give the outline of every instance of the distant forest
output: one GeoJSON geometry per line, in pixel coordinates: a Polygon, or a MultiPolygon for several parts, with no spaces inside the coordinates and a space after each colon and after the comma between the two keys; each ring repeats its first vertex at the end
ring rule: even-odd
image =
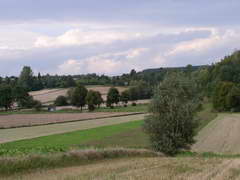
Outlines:
{"type": "Polygon", "coordinates": [[[146,94],[146,97],[139,97],[142,98],[149,98],[153,93],[154,87],[160,83],[166,76],[168,74],[172,72],[179,72],[197,82],[199,93],[202,93],[204,97],[208,97],[213,103],[214,108],[219,111],[240,111],[240,51],[237,51],[232,54],[223,58],[222,60],[217,63],[210,65],[196,66],[188,65],[185,67],[167,68],[149,69],[137,72],[133,69],[129,73],[111,77],[111,76],[93,74],[81,75],[65,75],[61,76],[57,75],[41,75],[39,72],[37,76],[33,74],[31,67],[25,66],[18,77],[13,76],[9,77],[0,77],[0,87],[7,86],[11,87],[13,89],[20,89],[22,88],[28,91],[34,91],[49,88],[63,88],[76,87],[77,84],[86,85],[97,85],[120,86],[125,86],[137,87],[145,92],[139,94],[146,94]]]}

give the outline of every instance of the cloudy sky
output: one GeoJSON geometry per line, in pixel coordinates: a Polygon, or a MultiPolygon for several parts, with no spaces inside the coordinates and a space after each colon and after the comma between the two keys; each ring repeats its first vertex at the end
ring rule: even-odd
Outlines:
{"type": "Polygon", "coordinates": [[[240,25],[239,21],[240,13],[240,0],[203,0],[199,1],[193,0],[20,0],[0,0],[0,75],[19,75],[21,68],[25,65],[31,66],[35,73],[40,72],[54,74],[80,74],[93,73],[115,75],[128,72],[133,68],[138,71],[149,68],[184,66],[188,64],[198,65],[207,64],[218,61],[225,56],[240,48],[240,25]]]}

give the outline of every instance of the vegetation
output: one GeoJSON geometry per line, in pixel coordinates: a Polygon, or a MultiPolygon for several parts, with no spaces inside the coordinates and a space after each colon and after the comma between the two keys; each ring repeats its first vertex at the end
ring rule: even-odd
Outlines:
{"type": "Polygon", "coordinates": [[[122,105],[127,106],[128,102],[130,99],[130,97],[129,90],[126,90],[122,92],[120,96],[120,101],[124,104],[122,105]]]}
{"type": "Polygon", "coordinates": [[[135,122],[122,123],[122,124],[107,126],[84,130],[71,132],[69,133],[59,134],[47,136],[31,139],[18,141],[2,144],[0,144],[0,156],[7,156],[5,155],[11,156],[27,154],[40,153],[40,154],[44,153],[65,152],[74,147],[86,147],[88,142],[96,141],[108,137],[122,133],[128,132],[136,128],[140,128],[144,121],[133,121],[135,122]]]}
{"type": "Polygon", "coordinates": [[[88,91],[85,86],[78,84],[76,88],[73,88],[68,91],[68,96],[70,100],[70,104],[77,107],[81,107],[81,111],[82,109],[86,104],[86,98],[88,91]]]}
{"type": "Polygon", "coordinates": [[[12,102],[13,104],[13,99],[11,87],[8,85],[1,85],[0,88],[0,95],[1,93],[0,100],[0,108],[5,108],[6,112],[10,107],[11,109],[12,102]]]}
{"type": "Polygon", "coordinates": [[[117,88],[111,87],[113,88],[110,88],[108,93],[107,96],[107,100],[106,104],[107,102],[107,107],[109,107],[113,108],[113,104],[118,104],[120,100],[120,96],[119,92],[117,88]]]}
{"type": "Polygon", "coordinates": [[[155,150],[162,152],[169,155],[173,155],[177,154],[180,150],[184,149],[188,149],[194,142],[195,129],[197,124],[194,118],[194,114],[196,111],[196,104],[199,103],[196,97],[196,90],[193,82],[188,79],[181,74],[176,73],[168,75],[161,84],[156,88],[154,96],[150,106],[150,115],[146,118],[144,126],[145,131],[149,134],[152,146],[155,150]]]}
{"type": "Polygon", "coordinates": [[[64,96],[58,96],[55,101],[54,104],[56,106],[64,106],[68,105],[68,101],[66,97],[64,96]]]}
{"type": "Polygon", "coordinates": [[[88,93],[86,97],[86,102],[88,106],[89,111],[94,111],[97,105],[99,108],[100,106],[103,102],[103,100],[101,96],[101,93],[97,91],[90,90],[89,92],[88,90],[88,93]]]}
{"type": "Polygon", "coordinates": [[[23,157],[13,158],[1,158],[0,161],[1,164],[0,169],[0,177],[12,175],[18,173],[27,172],[25,171],[41,170],[60,167],[73,166],[84,164],[98,160],[99,160],[128,157],[150,157],[157,156],[158,154],[148,150],[136,150],[132,149],[114,148],[109,149],[88,149],[84,150],[72,151],[64,153],[60,153],[49,156],[43,155],[39,155],[23,157]]]}

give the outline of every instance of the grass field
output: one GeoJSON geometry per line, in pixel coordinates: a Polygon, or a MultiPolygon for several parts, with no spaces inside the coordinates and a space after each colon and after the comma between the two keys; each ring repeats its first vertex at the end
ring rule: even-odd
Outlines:
{"type": "MultiPolygon", "coordinates": [[[[80,148],[92,145],[91,143],[96,143],[99,139],[99,141],[103,140],[108,137],[113,137],[115,136],[118,140],[119,134],[123,134],[131,132],[131,131],[141,127],[143,121],[137,121],[133,122],[123,123],[122,124],[107,126],[90,129],[61,134],[46,136],[32,139],[24,140],[17,141],[3,144],[0,145],[0,155],[4,156],[7,155],[18,155],[32,153],[40,153],[57,152],[66,151],[72,148],[80,148]]],[[[115,141],[115,142],[117,146],[117,141],[115,141]]],[[[143,144],[140,142],[141,146],[143,144]]],[[[133,137],[129,137],[130,139],[133,137]]]]}

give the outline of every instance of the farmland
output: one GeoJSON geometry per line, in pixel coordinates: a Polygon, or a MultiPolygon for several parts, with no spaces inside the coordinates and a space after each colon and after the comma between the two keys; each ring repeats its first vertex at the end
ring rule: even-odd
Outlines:
{"type": "Polygon", "coordinates": [[[6,180],[18,179],[34,180],[34,179],[38,180],[42,179],[49,180],[61,180],[92,179],[127,179],[146,180],[150,179],[154,180],[163,179],[170,179],[183,180],[187,179],[192,180],[207,180],[211,179],[214,180],[218,180],[222,179],[229,180],[238,179],[240,173],[239,169],[240,161],[239,159],[211,158],[193,158],[189,157],[185,158],[178,158],[156,157],[140,157],[136,158],[125,158],[101,161],[85,165],[53,169],[53,170],[42,171],[25,175],[17,176],[9,178],[6,178],[6,180]]]}
{"type": "Polygon", "coordinates": [[[197,141],[197,142],[193,147],[194,150],[198,152],[214,152],[228,154],[236,154],[240,153],[240,135],[239,131],[240,127],[240,114],[235,113],[231,114],[220,113],[216,119],[208,124],[203,130],[199,132],[198,136],[196,137],[197,141]]]}
{"type": "MultiPolygon", "coordinates": [[[[143,119],[145,115],[143,114],[138,114],[140,115],[135,115],[118,117],[106,118],[94,120],[82,121],[71,122],[67,123],[55,124],[40,126],[28,127],[18,128],[8,129],[4,129],[0,130],[0,134],[1,136],[0,141],[1,143],[6,142],[19,140],[24,139],[28,139],[36,137],[44,136],[69,132],[88,129],[95,128],[102,126],[112,125],[116,124],[120,124],[126,122],[142,120],[143,119]]],[[[26,142],[23,142],[23,146],[24,145],[28,144],[27,140],[26,142]]],[[[48,144],[52,142],[48,142],[45,146],[50,145],[48,144]]],[[[57,136],[54,140],[57,138],[62,139],[57,136]]],[[[75,137],[78,138],[80,137],[75,137]]]]}
{"type": "Polygon", "coordinates": [[[136,113],[122,112],[103,112],[89,113],[85,112],[87,113],[52,113],[32,114],[22,114],[2,115],[0,117],[0,128],[8,128],[23,127],[41,125],[52,124],[77,121],[90,120],[98,119],[103,118],[132,115],[130,114],[135,114],[136,113]]]}
{"type": "MultiPolygon", "coordinates": [[[[66,92],[70,89],[64,88],[66,89],[45,89],[43,90],[30,92],[30,96],[31,94],[34,98],[35,99],[40,101],[44,104],[53,102],[59,96],[64,96],[68,93],[66,92]]],[[[110,88],[109,86],[90,86],[86,88],[89,90],[99,91],[102,95],[103,99],[106,100],[106,96],[108,91],[110,88]]],[[[120,93],[128,88],[122,87],[116,87],[119,91],[120,93]]]]}
{"type": "MultiPolygon", "coordinates": [[[[227,155],[211,154],[207,155],[195,154],[184,154],[174,158],[158,156],[148,157],[149,156],[130,157],[108,158],[97,161],[92,160],[87,163],[63,166],[65,165],[60,165],[53,169],[46,168],[40,171],[31,171],[27,174],[23,173],[5,178],[9,180],[18,178],[23,179],[37,179],[40,177],[46,179],[150,179],[207,179],[237,179],[240,173],[238,169],[240,162],[237,155],[230,155],[239,152],[238,147],[238,131],[240,114],[219,114],[216,119],[216,113],[211,111],[211,106],[207,103],[201,112],[197,113],[200,121],[201,127],[197,136],[197,143],[193,146],[193,150],[200,153],[209,151],[219,153],[230,153],[229,158],[227,155]],[[221,130],[227,133],[223,136],[219,136],[221,130]],[[213,132],[216,132],[218,136],[214,136],[213,132]],[[219,148],[224,146],[224,149],[219,148]]],[[[150,148],[148,139],[141,127],[143,122],[144,115],[131,115],[131,116],[84,121],[35,127],[0,130],[5,135],[11,138],[11,133],[6,133],[12,131],[12,140],[8,140],[13,142],[5,143],[1,145],[2,155],[8,155],[12,156],[33,153],[41,154],[57,152],[61,153],[62,151],[66,152],[70,149],[84,149],[92,147],[100,148],[98,152],[103,148],[119,147],[132,148],[150,148]],[[25,140],[17,141],[16,134],[24,136],[31,131],[38,134],[37,138],[29,137],[25,140]],[[38,130],[42,129],[43,135],[38,130]],[[46,134],[47,130],[51,134],[46,134]],[[68,128],[68,132],[64,133],[68,128]]],[[[102,157],[99,155],[91,155],[91,157],[102,157]]]]}

